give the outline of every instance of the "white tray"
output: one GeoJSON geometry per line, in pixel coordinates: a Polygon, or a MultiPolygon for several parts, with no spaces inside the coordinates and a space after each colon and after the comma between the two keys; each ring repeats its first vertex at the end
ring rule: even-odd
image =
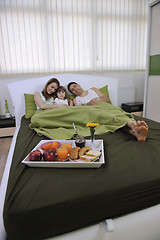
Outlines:
{"type": "MultiPolygon", "coordinates": [[[[94,145],[94,146],[92,145],[90,140],[86,140],[86,142],[85,146],[91,146],[92,149],[97,150],[102,152],[100,158],[93,162],[75,162],[71,160],[72,161],[65,162],[55,161],[51,162],[43,161],[29,161],[29,153],[22,162],[30,167],[45,167],[64,168],[98,168],[103,164],[105,163],[104,158],[104,153],[103,140],[101,139],[97,140],[95,140],[94,145]]],[[[32,151],[38,149],[42,151],[40,148],[41,145],[46,142],[52,142],[57,141],[61,143],[61,144],[66,143],[72,143],[72,147],[75,147],[75,141],[73,140],[41,140],[32,151]]]]}

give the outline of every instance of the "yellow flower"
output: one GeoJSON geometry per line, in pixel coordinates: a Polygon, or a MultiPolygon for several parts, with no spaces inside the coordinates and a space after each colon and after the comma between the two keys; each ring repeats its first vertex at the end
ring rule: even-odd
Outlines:
{"type": "Polygon", "coordinates": [[[94,123],[88,122],[86,125],[86,127],[94,127],[92,128],[99,126],[99,124],[98,123],[94,123]]]}

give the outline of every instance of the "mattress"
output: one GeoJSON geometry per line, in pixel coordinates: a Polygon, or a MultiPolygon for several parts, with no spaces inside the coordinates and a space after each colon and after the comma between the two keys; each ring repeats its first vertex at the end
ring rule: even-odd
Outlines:
{"type": "Polygon", "coordinates": [[[159,173],[160,165],[160,124],[151,120],[145,119],[149,126],[149,130],[146,142],[139,142],[132,136],[118,129],[115,133],[109,133],[95,137],[104,140],[104,146],[105,164],[97,169],[67,169],[61,168],[57,169],[51,168],[31,168],[21,163],[27,154],[42,140],[48,138],[38,136],[33,130],[29,129],[30,120],[26,120],[23,116],[20,130],[18,136],[10,172],[3,213],[4,219],[4,224],[8,239],[24,239],[42,239],[58,235],[88,226],[92,224],[100,222],[107,218],[112,218],[153,206],[160,202],[160,177],[159,173]]]}

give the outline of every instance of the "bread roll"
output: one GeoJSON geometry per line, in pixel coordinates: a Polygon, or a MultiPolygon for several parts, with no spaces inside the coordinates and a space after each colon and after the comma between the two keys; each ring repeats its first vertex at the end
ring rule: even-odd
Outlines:
{"type": "Polygon", "coordinates": [[[91,151],[91,147],[87,146],[82,148],[79,150],[79,158],[83,155],[85,155],[90,149],[91,151]]]}
{"type": "Polygon", "coordinates": [[[78,155],[80,147],[75,147],[73,148],[72,148],[69,155],[71,159],[76,160],[74,159],[78,159],[78,155]]]}

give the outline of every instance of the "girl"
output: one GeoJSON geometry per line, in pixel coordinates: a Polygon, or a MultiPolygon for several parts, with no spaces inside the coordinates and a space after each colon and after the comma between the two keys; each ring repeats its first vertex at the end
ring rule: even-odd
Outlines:
{"type": "Polygon", "coordinates": [[[63,86],[59,86],[56,92],[56,96],[54,105],[57,106],[61,105],[66,106],[73,106],[73,103],[69,98],[67,94],[66,90],[63,86]]]}

